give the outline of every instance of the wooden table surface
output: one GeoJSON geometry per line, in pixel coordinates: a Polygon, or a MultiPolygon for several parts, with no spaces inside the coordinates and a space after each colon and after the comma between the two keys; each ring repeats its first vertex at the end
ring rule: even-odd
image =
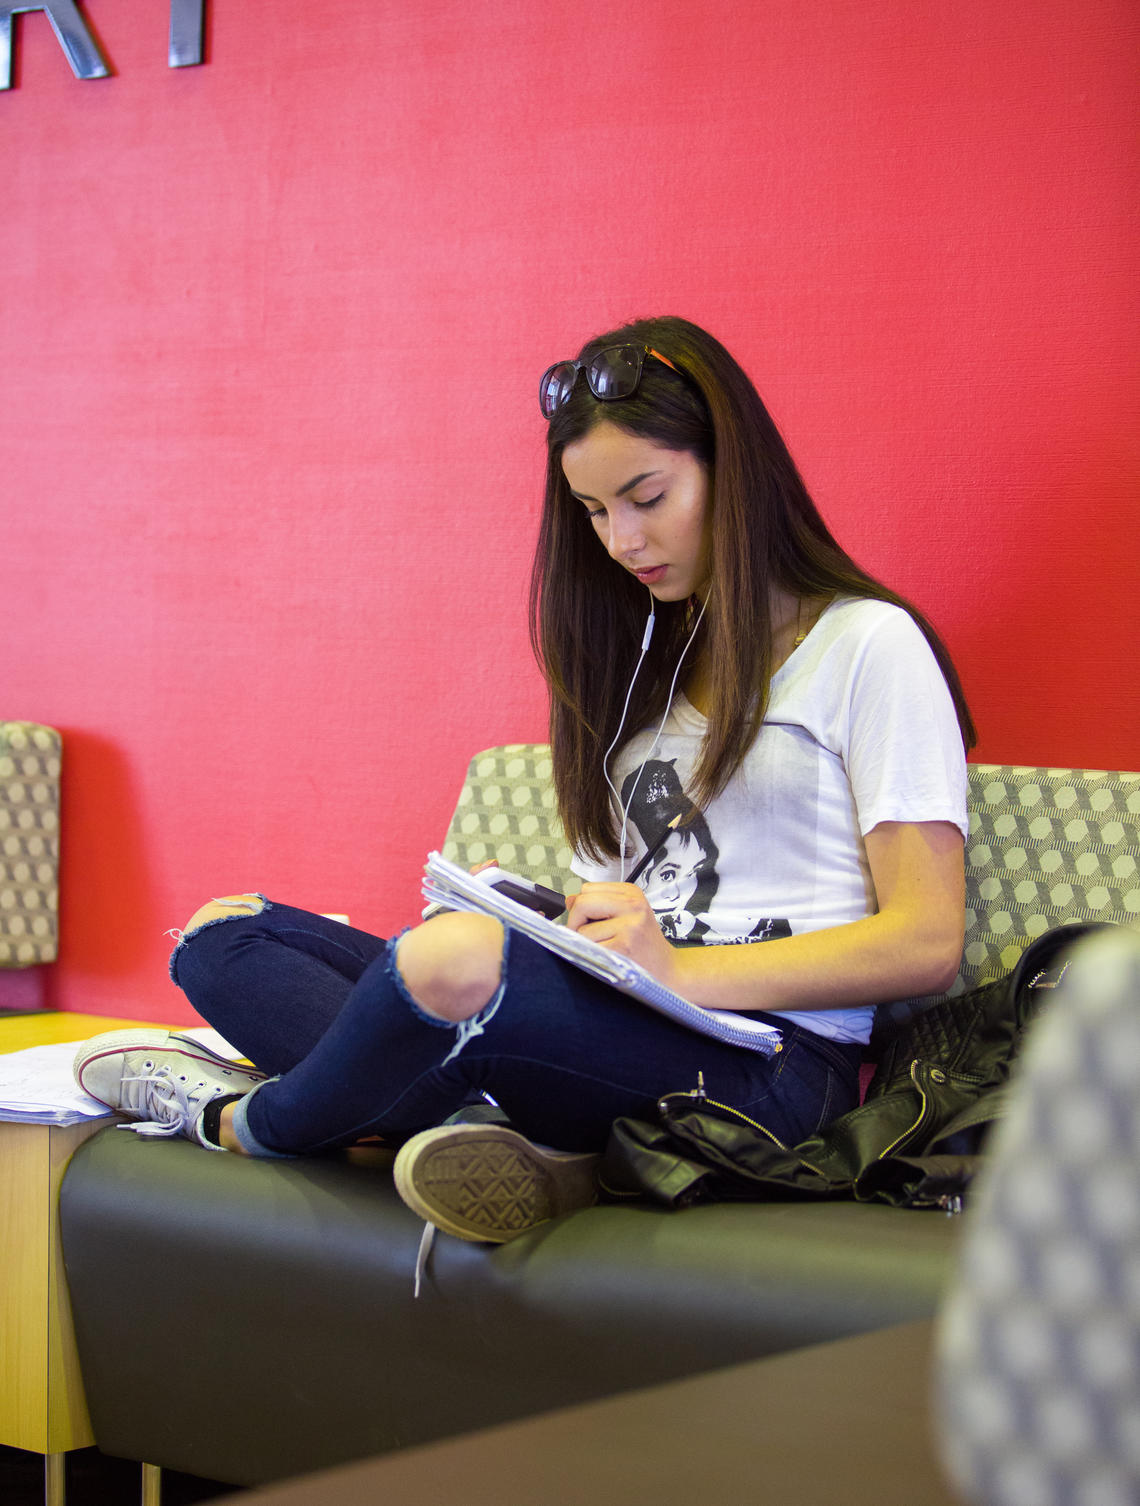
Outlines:
{"type": "Polygon", "coordinates": [[[6,1053],[39,1045],[85,1040],[103,1032],[129,1028],[136,1024],[143,1028],[156,1028],[152,1022],[142,1022],[114,1017],[52,1011],[47,1013],[7,1016],[0,1012],[0,1053],[6,1053]]]}

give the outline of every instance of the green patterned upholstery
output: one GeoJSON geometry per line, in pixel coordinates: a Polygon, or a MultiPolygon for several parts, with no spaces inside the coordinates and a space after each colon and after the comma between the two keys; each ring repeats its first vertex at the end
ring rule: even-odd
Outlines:
{"type": "Polygon", "coordinates": [[[1140,774],[973,764],[970,768],[970,837],[967,850],[969,903],[965,966],[971,977],[982,978],[1013,966],[1027,942],[1054,925],[1077,921],[1109,921],[1140,925],[1140,774]]]}
{"type": "MultiPolygon", "coordinates": [[[[967,846],[967,929],[962,969],[950,993],[957,993],[1012,967],[1025,946],[1045,929],[1062,923],[1095,920],[1140,925],[1140,774],[979,764],[969,766],[970,837],[967,846]]],[[[494,857],[505,867],[555,887],[568,887],[570,854],[555,810],[549,746],[542,744],[513,744],[486,750],[472,758],[443,852],[464,867],[494,857]]],[[[913,1011],[917,1000],[884,1006],[879,1020],[901,1019],[913,1011]]]]}
{"type": "Polygon", "coordinates": [[[54,961],[58,950],[59,791],[62,740],[56,730],[30,722],[0,721],[0,967],[13,968],[54,961]]]}
{"type": "Polygon", "coordinates": [[[580,883],[569,871],[571,856],[555,806],[550,749],[547,744],[512,744],[488,749],[472,758],[442,852],[444,856],[466,868],[492,858],[505,868],[563,891],[578,889],[580,883]]]}

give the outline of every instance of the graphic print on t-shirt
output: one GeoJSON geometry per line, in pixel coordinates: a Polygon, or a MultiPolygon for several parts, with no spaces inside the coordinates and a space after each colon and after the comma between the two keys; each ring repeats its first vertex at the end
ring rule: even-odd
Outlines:
{"type": "Polygon", "coordinates": [[[680,814],[681,822],[667,837],[637,882],[646,894],[665,936],[674,943],[712,945],[761,941],[792,935],[788,919],[761,917],[747,934],[724,934],[717,929],[713,907],[719,884],[717,865],[719,850],[705,817],[685,794],[673,760],[651,760],[629,775],[622,786],[622,800],[646,847],[651,848],[671,821],[680,814]]]}

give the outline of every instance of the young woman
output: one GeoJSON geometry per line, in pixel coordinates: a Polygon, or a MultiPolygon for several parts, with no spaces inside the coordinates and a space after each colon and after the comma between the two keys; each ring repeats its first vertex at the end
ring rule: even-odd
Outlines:
{"type": "Polygon", "coordinates": [[[571,928],[642,963],[653,975],[698,1006],[756,1014],[782,1031],[782,1050],[770,1055],[721,1043],[666,1019],[480,914],[443,913],[389,942],[251,894],[209,902],[191,918],[172,958],[172,975],[199,1012],[256,1065],[254,1072],[219,1063],[175,1034],[141,1028],[88,1042],[77,1058],[77,1080],[94,1097],[139,1119],[140,1132],[184,1134],[212,1148],[261,1157],[317,1153],[375,1135],[404,1143],[395,1163],[398,1190],[429,1221],[463,1237],[496,1240],[594,1198],[592,1168],[616,1116],[646,1114],[662,1093],[697,1085],[793,1144],[856,1103],[858,1064],[876,1003],[940,991],[956,976],[963,939],[964,748],[973,732],[954,670],[937,636],[916,610],[862,572],[831,537],[750,380],[719,342],[690,322],[664,317],[610,332],[545,372],[539,397],[548,427],[547,491],[532,580],[533,640],[551,692],[551,736],[558,805],[584,885],[568,911],[571,928]],[[645,830],[656,799],[665,817],[686,813],[668,856],[693,870],[668,907],[654,864],[633,884],[624,880],[661,833],[645,830]],[[512,1127],[442,1123],[482,1095],[500,1106],[512,1127]]]}

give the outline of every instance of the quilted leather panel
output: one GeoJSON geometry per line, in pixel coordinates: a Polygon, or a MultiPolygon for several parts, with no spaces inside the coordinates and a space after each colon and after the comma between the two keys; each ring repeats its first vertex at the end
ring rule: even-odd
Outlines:
{"type": "Polygon", "coordinates": [[[0,721],[0,967],[13,968],[54,961],[58,950],[59,791],[61,759],[61,735],[53,729],[28,722],[0,721]]]}
{"type": "Polygon", "coordinates": [[[967,1038],[977,1014],[976,1006],[959,996],[945,999],[946,1009],[917,1011],[912,1034],[909,1030],[906,1036],[907,1043],[913,1043],[913,1056],[925,1061],[931,1061],[941,1064],[951,1059],[964,1038],[967,1038]]]}

